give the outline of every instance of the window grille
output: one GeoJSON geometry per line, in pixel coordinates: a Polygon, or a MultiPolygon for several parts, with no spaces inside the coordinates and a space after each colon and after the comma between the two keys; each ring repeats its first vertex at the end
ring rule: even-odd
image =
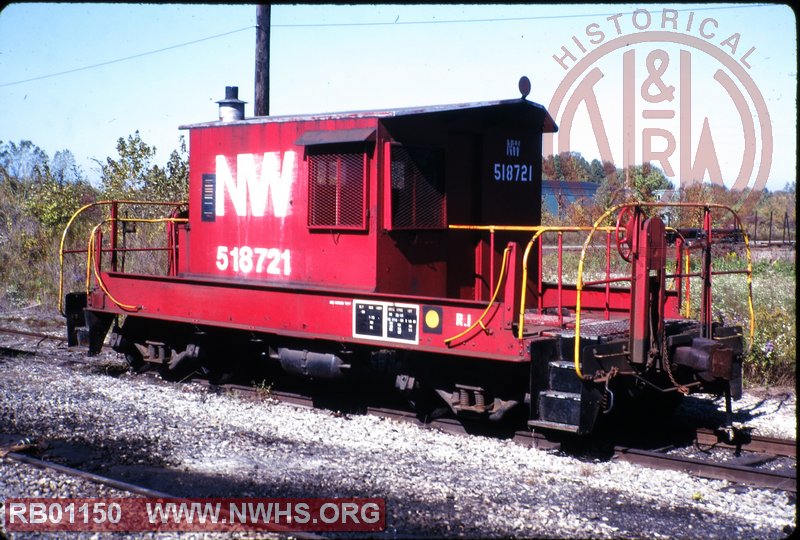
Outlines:
{"type": "Polygon", "coordinates": [[[437,229],[446,227],[446,201],[444,185],[444,160],[442,151],[430,148],[394,146],[391,151],[392,225],[393,229],[437,229]]]}
{"type": "Polygon", "coordinates": [[[366,154],[362,151],[335,152],[314,150],[309,149],[308,162],[309,200],[308,225],[313,228],[362,229],[366,227],[365,195],[366,191],[366,154]]]}

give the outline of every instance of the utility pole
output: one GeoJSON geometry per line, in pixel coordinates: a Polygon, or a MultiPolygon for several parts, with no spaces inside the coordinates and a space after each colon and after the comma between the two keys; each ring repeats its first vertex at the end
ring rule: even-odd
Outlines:
{"type": "Polygon", "coordinates": [[[256,45],[255,58],[255,88],[254,111],[255,116],[269,116],[269,86],[270,58],[270,28],[271,4],[257,5],[256,45]]]}

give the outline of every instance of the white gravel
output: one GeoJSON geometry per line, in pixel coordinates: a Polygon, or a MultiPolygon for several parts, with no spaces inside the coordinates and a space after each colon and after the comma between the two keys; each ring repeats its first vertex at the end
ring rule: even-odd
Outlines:
{"type": "MultiPolygon", "coordinates": [[[[153,488],[180,496],[293,497],[382,497],[387,502],[387,527],[383,537],[432,536],[586,538],[784,538],[796,527],[796,497],[787,493],[734,486],[727,482],[699,479],[677,472],[652,470],[620,462],[588,462],[489,438],[456,436],[372,416],[338,416],[326,411],[304,409],[272,402],[250,402],[234,396],[214,394],[195,384],[169,384],[125,374],[116,378],[85,368],[57,367],[40,358],[0,360],[0,433],[41,438],[66,455],[75,448],[88,447],[87,460],[101,472],[135,483],[137,467],[167,467],[153,488]],[[100,465],[113,455],[115,465],[106,471],[100,465]]],[[[105,489],[0,460],[0,496],[105,496],[105,489]]],[[[749,397],[735,405],[738,420],[754,427],[756,433],[794,437],[796,420],[794,394],[749,397]]],[[[724,410],[724,403],[693,400],[687,405],[709,411],[724,410]]],[[[119,366],[113,356],[99,360],[107,366],[119,366]]]]}
{"type": "MultiPolygon", "coordinates": [[[[758,388],[746,391],[740,400],[732,402],[734,424],[751,430],[751,434],[781,438],[796,439],[797,425],[796,402],[796,393],[794,389],[782,388],[758,388]]],[[[725,421],[725,401],[722,397],[715,399],[702,395],[686,398],[676,413],[676,417],[702,417],[713,423],[725,421]]]]}

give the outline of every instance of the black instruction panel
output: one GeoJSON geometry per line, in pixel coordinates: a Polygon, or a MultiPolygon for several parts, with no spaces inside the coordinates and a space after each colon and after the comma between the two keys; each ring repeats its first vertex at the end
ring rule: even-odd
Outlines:
{"type": "Polygon", "coordinates": [[[361,300],[353,300],[353,337],[418,344],[419,337],[418,326],[419,316],[419,305],[369,301],[361,300]]]}
{"type": "Polygon", "coordinates": [[[383,337],[383,326],[385,306],[380,304],[354,303],[355,318],[354,321],[354,335],[365,337],[383,337]]]}

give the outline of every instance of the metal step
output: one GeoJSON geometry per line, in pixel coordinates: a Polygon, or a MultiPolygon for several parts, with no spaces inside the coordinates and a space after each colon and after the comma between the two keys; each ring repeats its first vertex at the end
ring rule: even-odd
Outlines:
{"type": "Polygon", "coordinates": [[[576,430],[580,426],[581,408],[581,394],[574,392],[563,392],[551,390],[540,392],[538,399],[538,404],[539,420],[575,426],[576,430]]]}
{"type": "Polygon", "coordinates": [[[559,360],[549,362],[548,367],[548,389],[554,391],[573,393],[580,394],[582,387],[582,383],[576,374],[573,362],[559,360]]]}
{"type": "Polygon", "coordinates": [[[577,433],[579,429],[579,426],[568,424],[564,424],[556,422],[545,421],[541,420],[528,420],[528,426],[534,428],[550,429],[555,430],[564,431],[573,433],[577,433]]]}

